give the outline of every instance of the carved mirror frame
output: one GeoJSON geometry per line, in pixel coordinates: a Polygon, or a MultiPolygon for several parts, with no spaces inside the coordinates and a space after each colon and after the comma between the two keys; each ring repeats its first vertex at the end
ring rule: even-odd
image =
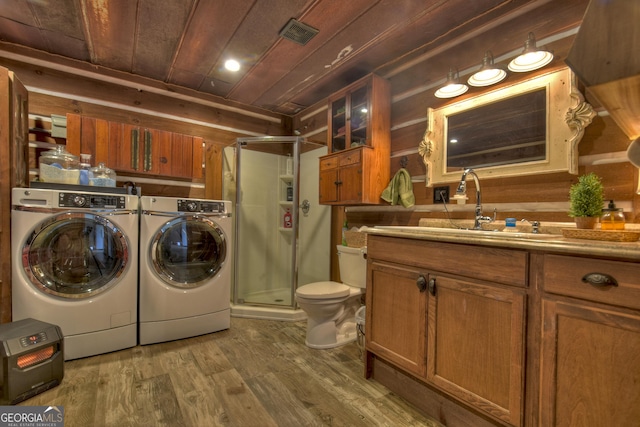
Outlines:
{"type": "Polygon", "coordinates": [[[462,170],[447,171],[446,156],[447,117],[459,113],[540,89],[546,87],[546,152],[545,159],[527,162],[485,167],[473,168],[480,178],[523,176],[541,173],[566,172],[573,174],[578,174],[578,144],[584,133],[584,128],[589,125],[596,114],[590,104],[586,103],[583,96],[577,89],[576,77],[571,70],[567,67],[504,87],[490,92],[436,109],[428,108],[428,125],[419,147],[419,152],[427,168],[426,175],[426,186],[459,180],[462,170]]]}

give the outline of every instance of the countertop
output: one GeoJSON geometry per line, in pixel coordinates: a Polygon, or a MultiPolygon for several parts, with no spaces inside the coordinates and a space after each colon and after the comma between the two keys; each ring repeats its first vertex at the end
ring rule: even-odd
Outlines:
{"type": "MultiPolygon", "coordinates": [[[[581,255],[635,261],[640,261],[640,241],[630,242],[620,242],[567,238],[560,234],[544,233],[540,237],[530,233],[513,234],[501,231],[484,231],[460,230],[429,226],[376,226],[361,228],[361,231],[373,235],[377,235],[422,240],[486,246],[550,252],[569,255],[581,255]]],[[[542,226],[544,231],[546,226],[543,222],[542,226]]],[[[637,231],[634,226],[633,231],[637,231]]]]}

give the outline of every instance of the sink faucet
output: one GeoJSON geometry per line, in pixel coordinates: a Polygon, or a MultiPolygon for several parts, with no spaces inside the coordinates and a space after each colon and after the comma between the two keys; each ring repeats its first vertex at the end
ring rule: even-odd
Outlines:
{"type": "Polygon", "coordinates": [[[474,181],[476,189],[476,197],[475,216],[474,225],[473,229],[478,230],[482,230],[481,223],[489,223],[495,220],[496,213],[494,209],[494,217],[482,216],[481,191],[478,177],[474,170],[470,168],[464,170],[459,184],[456,191],[456,195],[466,196],[466,181],[467,175],[471,175],[474,181]]]}

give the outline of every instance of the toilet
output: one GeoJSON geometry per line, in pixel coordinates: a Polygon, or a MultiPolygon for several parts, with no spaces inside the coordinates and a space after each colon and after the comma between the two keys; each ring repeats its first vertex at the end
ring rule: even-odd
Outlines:
{"type": "Polygon", "coordinates": [[[355,341],[357,337],[355,312],[361,307],[361,297],[364,293],[366,285],[366,247],[355,248],[337,245],[339,261],[340,275],[343,283],[328,281],[311,283],[300,287],[296,290],[296,300],[299,306],[307,315],[307,330],[305,343],[308,347],[316,349],[326,349],[340,346],[355,341]]]}

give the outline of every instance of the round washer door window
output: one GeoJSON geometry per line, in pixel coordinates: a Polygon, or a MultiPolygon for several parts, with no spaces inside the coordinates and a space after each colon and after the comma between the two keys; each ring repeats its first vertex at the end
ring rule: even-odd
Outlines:
{"type": "Polygon", "coordinates": [[[22,251],[22,261],[23,267],[32,284],[45,293],[65,298],[84,298],[94,296],[115,286],[128,264],[129,258],[129,246],[126,237],[117,226],[103,216],[91,213],[72,212],[56,215],[38,224],[28,237],[22,251]]]}
{"type": "Polygon", "coordinates": [[[194,288],[204,284],[218,273],[225,261],[227,254],[227,247],[224,233],[218,225],[206,217],[195,215],[179,217],[167,222],[156,234],[151,243],[149,255],[155,271],[166,283],[179,288],[194,288]]]}

